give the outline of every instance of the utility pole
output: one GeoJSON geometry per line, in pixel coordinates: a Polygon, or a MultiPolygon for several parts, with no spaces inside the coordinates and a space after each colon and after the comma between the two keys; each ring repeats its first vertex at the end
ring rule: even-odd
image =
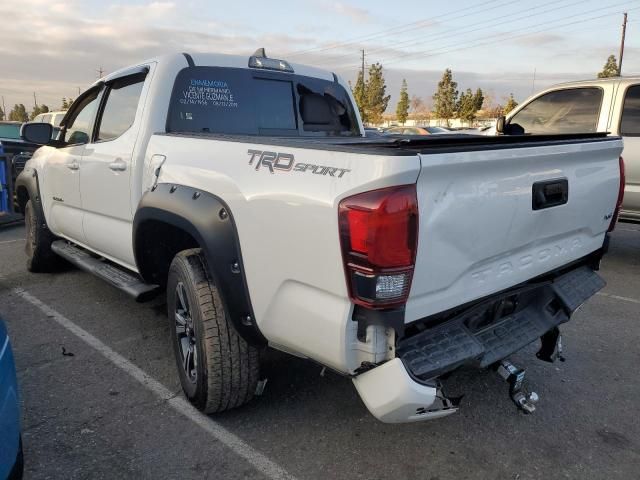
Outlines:
{"type": "Polygon", "coordinates": [[[625,11],[624,15],[622,27],[622,32],[620,48],[619,57],[618,72],[618,76],[621,76],[622,70],[622,65],[624,50],[625,37],[627,21],[627,14],[625,11]]]}
{"type": "Polygon", "coordinates": [[[104,73],[104,71],[101,65],[96,72],[98,73],[98,78],[102,78],[104,73]]]}
{"type": "Polygon", "coordinates": [[[4,115],[5,118],[8,118],[8,114],[6,110],[4,96],[2,96],[2,108],[4,115]]]}
{"type": "Polygon", "coordinates": [[[365,78],[365,50],[363,49],[361,50],[362,54],[362,64],[361,69],[363,82],[364,84],[365,78]]]}
{"type": "Polygon", "coordinates": [[[36,94],[37,93],[33,92],[34,102],[34,106],[37,110],[38,105],[37,102],[36,94]]]}

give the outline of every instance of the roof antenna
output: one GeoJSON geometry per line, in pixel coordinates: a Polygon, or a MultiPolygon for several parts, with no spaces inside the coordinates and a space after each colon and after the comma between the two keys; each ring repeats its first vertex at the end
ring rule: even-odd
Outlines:
{"type": "Polygon", "coordinates": [[[258,48],[253,54],[252,56],[255,57],[263,58],[267,58],[266,53],[264,48],[258,48]]]}

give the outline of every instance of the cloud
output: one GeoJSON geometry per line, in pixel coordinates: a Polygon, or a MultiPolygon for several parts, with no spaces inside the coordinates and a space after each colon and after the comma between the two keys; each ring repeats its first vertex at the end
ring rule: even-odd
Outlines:
{"type": "Polygon", "coordinates": [[[335,2],[327,4],[325,8],[327,7],[332,10],[337,14],[345,16],[354,21],[361,24],[368,23],[372,22],[372,17],[369,11],[365,9],[346,4],[342,2],[335,2]]]}
{"type": "Polygon", "coordinates": [[[309,44],[313,39],[304,34],[287,35],[282,33],[270,35],[255,35],[245,29],[239,29],[235,26],[193,17],[176,22],[175,4],[171,2],[153,2],[143,5],[112,6],[91,15],[86,14],[81,3],[72,0],[64,3],[25,0],[18,3],[0,1],[0,18],[11,18],[12,22],[4,22],[0,34],[0,90],[7,104],[22,103],[31,104],[33,91],[37,92],[39,101],[57,107],[61,97],[77,96],[78,86],[84,89],[96,80],[96,70],[101,67],[108,72],[153,56],[173,51],[202,51],[232,53],[249,55],[259,46],[266,46],[270,50],[285,50],[290,45],[309,44]]]}
{"type": "Polygon", "coordinates": [[[565,42],[566,38],[564,35],[557,34],[553,33],[537,33],[520,38],[515,40],[515,43],[525,46],[536,46],[552,44],[559,44],[565,42]]]}

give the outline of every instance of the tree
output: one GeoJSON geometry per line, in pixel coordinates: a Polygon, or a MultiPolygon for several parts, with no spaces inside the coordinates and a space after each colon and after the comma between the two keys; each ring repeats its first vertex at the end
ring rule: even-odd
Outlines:
{"type": "Polygon", "coordinates": [[[506,115],[516,107],[518,106],[518,104],[515,100],[512,92],[506,103],[502,109],[503,115],[506,115]]]}
{"type": "Polygon", "coordinates": [[[3,121],[5,116],[5,114],[1,107],[0,108],[0,121],[3,121]]]}
{"type": "Polygon", "coordinates": [[[386,91],[386,86],[383,73],[383,68],[381,64],[377,63],[370,66],[369,73],[369,78],[365,85],[367,118],[368,122],[375,124],[381,123],[383,115],[387,108],[390,97],[390,95],[385,95],[386,91]]]}
{"type": "Polygon", "coordinates": [[[359,110],[361,118],[363,122],[367,122],[368,118],[367,119],[366,91],[366,87],[362,72],[360,70],[356,83],[355,88],[352,89],[354,99],[359,110]]]}
{"type": "Polygon", "coordinates": [[[451,69],[446,69],[441,80],[438,84],[438,88],[436,92],[433,96],[434,104],[434,111],[437,117],[446,121],[447,126],[449,126],[449,120],[455,116],[458,95],[457,82],[453,81],[451,69]]]}
{"type": "Polygon", "coordinates": [[[25,104],[15,104],[13,108],[9,114],[9,121],[27,122],[29,120],[29,116],[24,105],[25,104]]]}
{"type": "Polygon", "coordinates": [[[36,105],[32,111],[30,118],[32,120],[38,115],[40,114],[49,112],[50,110],[48,106],[44,104],[40,105],[36,105]]]}
{"type": "Polygon", "coordinates": [[[424,107],[424,103],[421,97],[415,96],[417,95],[413,95],[411,96],[410,105],[410,109],[412,113],[416,113],[420,111],[424,107]]]}
{"type": "Polygon", "coordinates": [[[482,91],[479,87],[474,94],[471,89],[467,89],[466,92],[461,93],[457,104],[458,114],[459,118],[465,121],[470,125],[475,121],[478,112],[482,107],[484,100],[484,96],[482,91]]]}
{"type": "Polygon", "coordinates": [[[475,108],[476,112],[482,109],[483,107],[484,101],[485,99],[484,94],[481,88],[477,88],[474,97],[475,108]]]}
{"type": "Polygon", "coordinates": [[[467,89],[466,92],[462,92],[459,97],[457,104],[457,109],[458,117],[462,120],[467,122],[470,124],[475,118],[476,109],[475,108],[475,97],[471,89],[467,89]]]}
{"type": "Polygon", "coordinates": [[[616,58],[614,55],[610,55],[607,60],[604,66],[602,71],[597,74],[597,78],[606,78],[615,77],[619,76],[619,71],[616,58]]]}
{"type": "Polygon", "coordinates": [[[404,125],[408,117],[409,107],[410,106],[409,97],[407,90],[407,83],[405,79],[403,80],[400,92],[399,100],[397,104],[396,110],[396,114],[398,121],[404,125]]]}

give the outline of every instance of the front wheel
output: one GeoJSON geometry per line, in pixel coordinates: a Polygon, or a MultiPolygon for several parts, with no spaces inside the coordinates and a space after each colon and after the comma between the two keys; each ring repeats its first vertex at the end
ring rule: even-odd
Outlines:
{"type": "Polygon", "coordinates": [[[26,235],[25,252],[27,256],[27,269],[31,272],[50,272],[55,270],[60,266],[61,260],[51,249],[51,244],[56,238],[48,229],[40,211],[39,211],[30,198],[25,205],[25,225],[26,235]]]}
{"type": "Polygon", "coordinates": [[[206,262],[200,248],[180,252],[172,261],[169,271],[167,287],[167,301],[171,338],[181,383],[186,396],[193,405],[206,413],[220,412],[243,405],[253,398],[259,378],[259,350],[245,342],[238,334],[229,320],[220,293],[207,273],[206,262]]]}

